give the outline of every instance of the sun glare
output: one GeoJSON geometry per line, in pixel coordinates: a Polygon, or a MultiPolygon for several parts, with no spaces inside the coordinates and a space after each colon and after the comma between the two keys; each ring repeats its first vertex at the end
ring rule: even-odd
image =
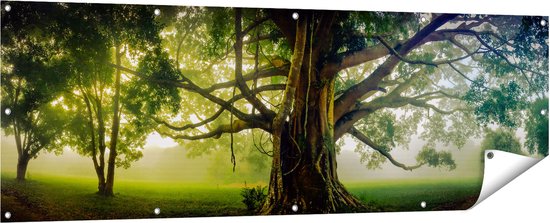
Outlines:
{"type": "Polygon", "coordinates": [[[163,148],[161,149],[174,147],[178,145],[179,144],[172,139],[168,137],[162,137],[159,133],[155,132],[149,135],[146,140],[146,144],[145,144],[144,148],[163,148]]]}

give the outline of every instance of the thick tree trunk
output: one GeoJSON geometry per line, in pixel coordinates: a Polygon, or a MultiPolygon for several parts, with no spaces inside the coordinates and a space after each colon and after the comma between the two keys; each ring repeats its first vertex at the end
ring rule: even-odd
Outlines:
{"type": "MultiPolygon", "coordinates": [[[[264,214],[311,213],[353,212],[366,209],[364,205],[350,193],[346,189],[338,179],[334,136],[333,131],[332,106],[334,85],[332,81],[325,81],[322,87],[309,87],[311,91],[308,95],[308,101],[297,100],[296,107],[285,126],[281,138],[280,155],[281,159],[280,166],[282,174],[282,188],[277,188],[275,175],[273,172],[269,187],[268,197],[260,212],[264,214]],[[294,204],[299,209],[293,210],[294,204]]],[[[305,98],[308,84],[301,84],[296,98],[305,98]]],[[[272,172],[277,168],[273,167],[272,172]]]]}
{"type": "Polygon", "coordinates": [[[360,201],[350,194],[338,179],[334,139],[328,134],[323,136],[320,131],[315,131],[318,126],[315,122],[319,123],[319,117],[308,117],[311,127],[307,127],[308,131],[307,138],[304,139],[303,135],[293,135],[292,132],[297,126],[289,128],[288,124],[282,136],[281,155],[281,167],[283,176],[282,190],[277,189],[275,183],[276,179],[270,179],[269,191],[268,198],[261,211],[262,214],[310,213],[319,213],[352,212],[364,209],[360,201]],[[297,205],[298,209],[297,211],[292,210],[293,205],[297,205]]]}
{"type": "MultiPolygon", "coordinates": [[[[295,45],[292,60],[291,71],[288,77],[283,104],[279,109],[285,109],[281,118],[279,112],[273,123],[274,152],[268,196],[260,211],[261,214],[314,213],[352,212],[365,209],[364,205],[344,188],[338,179],[337,170],[334,134],[334,74],[320,74],[322,63],[318,63],[319,54],[323,51],[323,33],[328,33],[332,22],[333,15],[324,15],[320,21],[326,30],[314,30],[313,15],[302,13],[296,27],[295,45]],[[276,126],[278,118],[285,120],[282,126],[276,126]],[[318,33],[320,39],[315,39],[312,33],[318,33]],[[288,118],[283,114],[290,109],[288,118]],[[308,18],[309,24],[301,18],[308,18]],[[287,96],[293,98],[290,101],[287,96]]],[[[281,27],[286,24],[277,24],[281,27]]]]}
{"type": "Polygon", "coordinates": [[[19,156],[17,166],[17,171],[16,180],[21,182],[25,180],[28,164],[30,160],[30,157],[27,156],[23,154],[24,155],[19,156]]]}

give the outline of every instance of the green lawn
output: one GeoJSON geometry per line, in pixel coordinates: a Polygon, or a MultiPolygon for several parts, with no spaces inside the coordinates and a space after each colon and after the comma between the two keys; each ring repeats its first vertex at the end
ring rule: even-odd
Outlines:
{"type": "MultiPolygon", "coordinates": [[[[94,178],[65,177],[55,176],[35,175],[25,183],[19,183],[14,180],[14,175],[2,173],[2,212],[9,211],[13,214],[12,220],[56,220],[111,219],[169,217],[244,215],[249,215],[245,206],[241,201],[240,186],[211,186],[195,184],[142,182],[120,180],[115,182],[115,197],[109,198],[100,197],[95,194],[96,182],[94,178]],[[158,207],[162,210],[159,216],[154,215],[153,210],[158,207]]],[[[474,203],[479,191],[479,182],[472,180],[466,181],[381,181],[365,183],[355,183],[347,184],[348,189],[370,207],[383,211],[434,210],[467,208],[474,203]],[[420,206],[421,201],[427,201],[427,206],[424,210],[420,206]]]]}
{"type": "Polygon", "coordinates": [[[481,187],[481,181],[476,179],[468,179],[466,180],[404,180],[380,181],[364,183],[350,183],[346,184],[348,190],[369,206],[381,211],[393,211],[446,210],[466,209],[472,206],[477,200],[481,187]],[[422,208],[420,204],[422,201],[426,202],[426,207],[422,208]]]}

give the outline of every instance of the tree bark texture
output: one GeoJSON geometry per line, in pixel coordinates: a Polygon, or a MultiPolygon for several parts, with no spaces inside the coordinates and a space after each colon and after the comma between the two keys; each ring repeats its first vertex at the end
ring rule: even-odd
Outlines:
{"type": "Polygon", "coordinates": [[[318,55],[313,54],[314,50],[313,27],[307,25],[312,19],[311,17],[300,15],[300,20],[296,22],[296,32],[294,52],[291,63],[291,67],[281,107],[273,122],[273,140],[274,152],[268,196],[259,213],[264,214],[351,212],[364,208],[360,201],[348,192],[338,179],[335,148],[333,107],[334,95],[334,75],[320,75],[319,70],[315,66],[318,55]],[[294,204],[298,209],[293,210],[294,204]]]}

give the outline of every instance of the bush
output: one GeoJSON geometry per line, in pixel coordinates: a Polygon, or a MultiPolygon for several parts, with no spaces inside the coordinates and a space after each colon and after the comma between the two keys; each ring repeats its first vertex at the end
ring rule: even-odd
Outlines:
{"type": "Polygon", "coordinates": [[[266,192],[265,194],[266,187],[258,186],[250,188],[246,187],[241,190],[241,194],[243,198],[242,202],[246,205],[248,210],[250,211],[254,211],[258,209],[259,209],[260,205],[262,205],[267,196],[266,192]]]}

